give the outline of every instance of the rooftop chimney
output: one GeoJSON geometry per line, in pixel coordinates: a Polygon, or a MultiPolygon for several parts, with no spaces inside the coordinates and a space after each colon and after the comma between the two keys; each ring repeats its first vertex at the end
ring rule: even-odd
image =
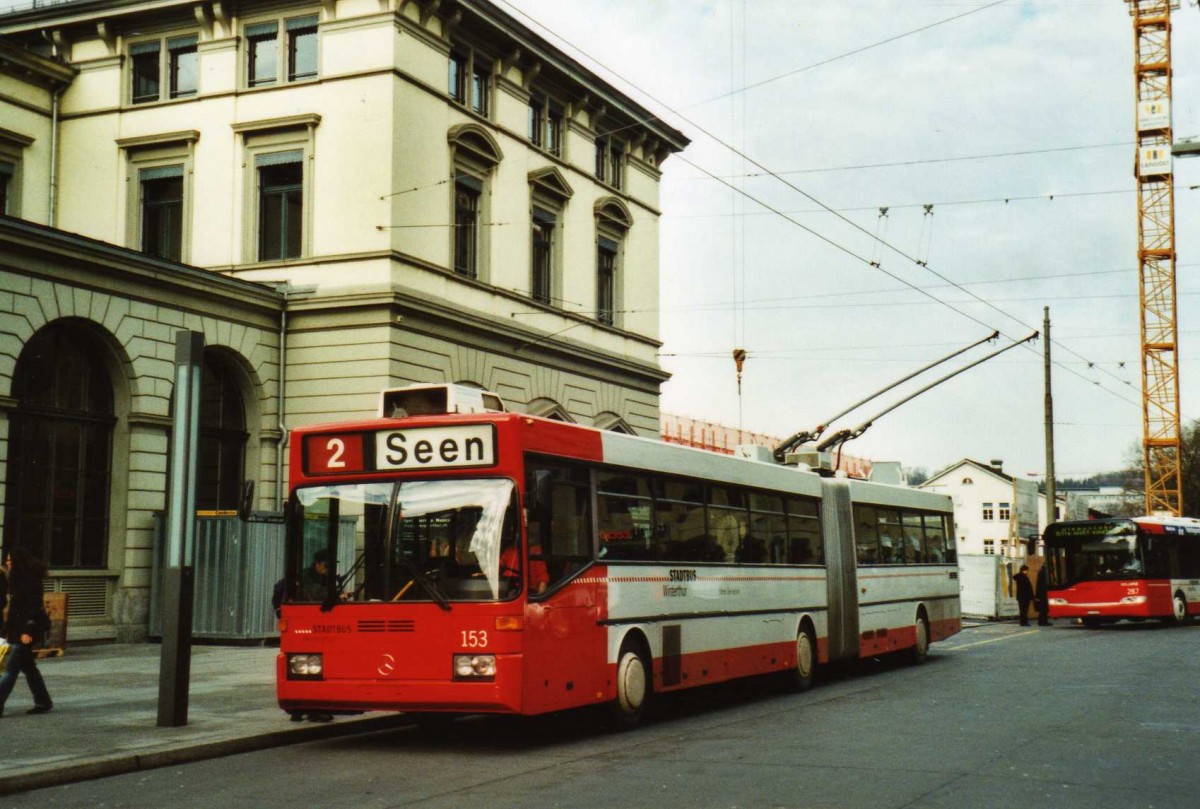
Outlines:
{"type": "Polygon", "coordinates": [[[990,466],[998,472],[1002,472],[1003,463],[1003,459],[994,459],[990,461],[990,466]]]}

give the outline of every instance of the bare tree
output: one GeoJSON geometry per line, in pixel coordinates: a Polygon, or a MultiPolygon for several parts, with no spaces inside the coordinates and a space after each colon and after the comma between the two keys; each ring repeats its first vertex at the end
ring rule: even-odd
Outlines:
{"type": "MultiPolygon", "coordinates": [[[[1181,451],[1180,458],[1183,516],[1200,517],[1200,419],[1183,426],[1181,433],[1181,451]]],[[[1144,460],[1141,442],[1131,445],[1127,457],[1127,466],[1124,472],[1126,477],[1125,490],[1131,495],[1128,508],[1132,509],[1131,514],[1122,514],[1117,516],[1131,516],[1144,513],[1145,509],[1144,486],[1144,460]]]]}

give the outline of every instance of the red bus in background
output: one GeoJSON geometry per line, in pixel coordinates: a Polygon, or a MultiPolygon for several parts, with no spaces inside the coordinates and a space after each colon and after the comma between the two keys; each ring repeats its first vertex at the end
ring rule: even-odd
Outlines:
{"type": "Polygon", "coordinates": [[[635,726],[652,694],[778,671],[797,688],[808,687],[819,664],[898,651],[922,661],[930,645],[961,628],[951,503],[944,495],[841,478],[536,417],[454,405],[444,396],[429,406],[427,390],[386,392],[378,420],[296,429],[291,439],[286,588],[277,671],[278,702],[287,712],[539,713],[604,704],[618,726],[635,726]],[[321,576],[309,565],[317,550],[336,562],[321,576]]]}
{"type": "Polygon", "coordinates": [[[1050,588],[1048,593],[1049,613],[1051,618],[1078,618],[1090,626],[1126,619],[1158,618],[1184,624],[1200,612],[1200,519],[1163,517],[1135,517],[1062,522],[1050,525],[1043,536],[1050,588]]]}

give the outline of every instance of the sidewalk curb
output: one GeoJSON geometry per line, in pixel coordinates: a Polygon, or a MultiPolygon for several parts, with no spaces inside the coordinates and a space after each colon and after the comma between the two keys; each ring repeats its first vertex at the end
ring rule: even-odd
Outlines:
{"type": "Polygon", "coordinates": [[[35,767],[0,776],[0,796],[37,789],[193,762],[288,745],[394,729],[412,724],[412,718],[404,714],[389,715],[287,729],[249,736],[207,742],[191,745],[185,743],[171,748],[142,753],[114,754],[56,766],[35,767]]]}

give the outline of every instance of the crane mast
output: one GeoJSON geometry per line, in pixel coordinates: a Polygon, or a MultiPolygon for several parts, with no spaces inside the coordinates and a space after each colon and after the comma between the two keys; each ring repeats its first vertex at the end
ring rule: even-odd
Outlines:
{"type": "Polygon", "coordinates": [[[1174,195],[1172,165],[1171,94],[1171,9],[1179,7],[1178,0],[1126,0],[1133,21],[1135,56],[1136,154],[1135,166],[1138,190],[1139,284],[1143,406],[1143,455],[1147,514],[1180,516],[1182,512],[1181,443],[1177,344],[1177,313],[1175,268],[1174,195]]]}

